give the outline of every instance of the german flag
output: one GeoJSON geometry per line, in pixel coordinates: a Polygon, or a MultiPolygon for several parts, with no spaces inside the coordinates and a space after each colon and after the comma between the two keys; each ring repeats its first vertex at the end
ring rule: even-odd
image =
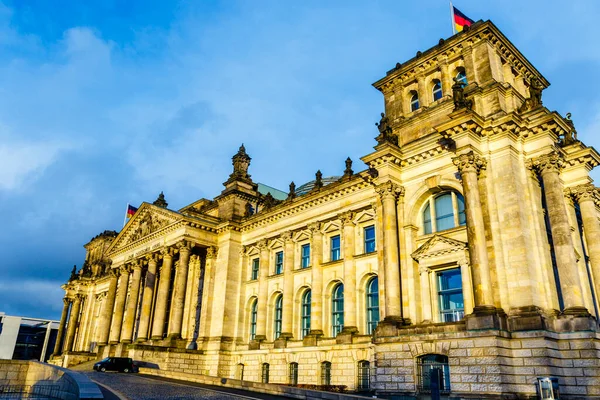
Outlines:
{"type": "Polygon", "coordinates": [[[138,209],[137,208],[132,206],[128,204],[126,216],[128,219],[132,217],[138,209]]]}
{"type": "Polygon", "coordinates": [[[452,15],[454,27],[455,32],[461,32],[464,28],[464,26],[471,26],[474,22],[473,20],[469,18],[458,9],[452,5],[452,15]]]}

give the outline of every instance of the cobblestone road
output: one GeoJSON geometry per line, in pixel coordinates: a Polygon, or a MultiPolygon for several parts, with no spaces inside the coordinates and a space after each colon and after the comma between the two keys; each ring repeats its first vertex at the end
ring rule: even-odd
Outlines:
{"type": "Polygon", "coordinates": [[[137,374],[109,373],[91,372],[82,372],[98,383],[108,387],[122,398],[134,400],[192,399],[231,400],[250,399],[277,400],[287,399],[283,397],[219,387],[213,387],[196,383],[179,381],[151,376],[137,374]]]}

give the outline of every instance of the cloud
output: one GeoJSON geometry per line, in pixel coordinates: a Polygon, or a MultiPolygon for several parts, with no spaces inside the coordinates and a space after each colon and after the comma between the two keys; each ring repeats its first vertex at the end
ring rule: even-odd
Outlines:
{"type": "Polygon", "coordinates": [[[62,310],[62,306],[59,300],[64,296],[64,292],[60,287],[63,282],[50,280],[21,280],[18,279],[10,281],[0,281],[0,292],[2,295],[0,302],[0,310],[4,311],[7,315],[15,315],[20,316],[58,319],[62,310]]]}

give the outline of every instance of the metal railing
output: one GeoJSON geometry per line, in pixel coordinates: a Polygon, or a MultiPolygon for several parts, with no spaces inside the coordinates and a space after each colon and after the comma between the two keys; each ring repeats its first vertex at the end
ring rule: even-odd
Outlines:
{"type": "Polygon", "coordinates": [[[37,384],[35,385],[0,385],[0,399],[25,399],[29,398],[44,399],[63,399],[64,392],[61,389],[60,385],[44,384],[37,384]]]}

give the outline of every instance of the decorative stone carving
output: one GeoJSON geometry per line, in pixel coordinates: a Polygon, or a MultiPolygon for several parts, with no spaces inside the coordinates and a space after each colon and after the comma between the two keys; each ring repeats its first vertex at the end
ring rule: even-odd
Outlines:
{"type": "Polygon", "coordinates": [[[217,257],[218,253],[218,247],[214,246],[211,246],[207,248],[207,253],[206,258],[209,259],[214,259],[217,257]]]}
{"type": "Polygon", "coordinates": [[[129,274],[131,271],[131,266],[132,265],[128,264],[120,267],[120,275],[125,274],[129,274]]]}
{"type": "Polygon", "coordinates": [[[554,151],[553,152],[543,155],[535,159],[529,161],[527,167],[541,174],[548,172],[552,172],[559,173],[562,168],[564,168],[564,161],[561,155],[558,152],[554,151]]]}
{"type": "Polygon", "coordinates": [[[71,303],[72,299],[67,297],[65,297],[64,299],[63,297],[63,302],[65,306],[67,306],[71,303]]]}
{"type": "Polygon", "coordinates": [[[269,192],[263,197],[262,202],[262,206],[264,211],[268,210],[275,206],[277,202],[275,198],[272,196],[270,192],[269,192]]]}
{"type": "Polygon", "coordinates": [[[243,143],[239,148],[238,153],[232,157],[233,171],[226,183],[237,180],[252,183],[251,177],[248,173],[248,169],[250,164],[251,158],[246,152],[243,143]]]}
{"type": "Polygon", "coordinates": [[[153,203],[153,205],[164,208],[167,208],[168,204],[165,199],[164,193],[161,190],[161,192],[158,196],[158,197],[153,203]]]}
{"type": "Polygon", "coordinates": [[[349,156],[345,162],[345,168],[343,177],[348,178],[352,176],[353,175],[352,164],[353,163],[349,156]]]}
{"type": "Polygon", "coordinates": [[[129,241],[131,242],[136,241],[160,229],[168,224],[170,222],[165,218],[161,218],[148,212],[142,217],[139,223],[137,228],[130,236],[129,241]]]}
{"type": "Polygon", "coordinates": [[[289,186],[289,191],[288,195],[287,200],[291,200],[295,198],[296,196],[296,191],[295,193],[296,187],[296,186],[294,182],[292,181],[289,186]]]}
{"type": "Polygon", "coordinates": [[[465,86],[464,82],[454,77],[454,83],[452,86],[454,106],[455,104],[455,110],[465,108],[471,110],[473,105],[473,101],[471,99],[467,99],[464,93],[464,86],[465,86]]]}
{"type": "Polygon", "coordinates": [[[486,160],[470,151],[469,153],[462,154],[452,159],[453,163],[458,167],[458,170],[461,175],[465,173],[472,172],[479,174],[486,169],[486,160]]]}
{"type": "Polygon", "coordinates": [[[570,129],[563,134],[559,139],[559,144],[564,147],[575,143],[579,142],[577,138],[577,133],[575,129],[573,120],[571,118],[571,112],[566,114],[565,122],[569,125],[570,129]]]}
{"type": "Polygon", "coordinates": [[[261,251],[266,249],[268,247],[268,243],[267,239],[263,239],[259,241],[258,241],[256,246],[261,250],[261,251]]]}
{"type": "Polygon", "coordinates": [[[313,222],[308,224],[307,227],[311,235],[314,235],[315,233],[319,233],[321,228],[321,223],[317,221],[318,222],[313,222]]]}
{"type": "Polygon", "coordinates": [[[70,275],[69,281],[72,281],[77,279],[78,277],[77,273],[77,269],[76,265],[74,265],[70,275]]]}
{"type": "Polygon", "coordinates": [[[245,206],[245,208],[244,217],[248,217],[254,214],[254,209],[251,203],[249,202],[247,202],[245,206]]]}
{"type": "Polygon", "coordinates": [[[396,200],[399,196],[403,196],[405,189],[401,186],[395,183],[390,180],[375,186],[375,191],[378,193],[382,200],[390,196],[391,196],[396,200]]]}
{"type": "Polygon", "coordinates": [[[317,191],[321,189],[323,187],[322,174],[320,170],[318,170],[315,175],[315,184],[313,190],[317,191]]]}
{"type": "Polygon", "coordinates": [[[540,81],[536,77],[532,77],[529,83],[529,88],[530,96],[521,106],[518,111],[521,112],[526,112],[537,108],[542,106],[542,92],[544,88],[540,81]]]}
{"type": "Polygon", "coordinates": [[[586,200],[590,200],[594,201],[597,197],[597,189],[594,185],[590,183],[591,184],[586,184],[580,185],[567,189],[569,195],[573,197],[577,202],[585,201],[586,200]]]}
{"type": "Polygon", "coordinates": [[[281,239],[282,239],[284,243],[286,243],[292,240],[292,231],[288,231],[281,233],[281,239]]]}
{"type": "Polygon", "coordinates": [[[389,143],[393,144],[397,146],[398,144],[398,137],[392,133],[393,131],[389,123],[389,118],[384,114],[386,113],[381,113],[381,117],[380,122],[375,124],[378,128],[379,134],[375,139],[377,140],[378,144],[389,143]]]}
{"type": "Polygon", "coordinates": [[[352,211],[348,211],[338,214],[338,218],[341,222],[342,226],[343,227],[349,224],[350,225],[354,225],[353,218],[354,220],[355,213],[352,211]]]}

